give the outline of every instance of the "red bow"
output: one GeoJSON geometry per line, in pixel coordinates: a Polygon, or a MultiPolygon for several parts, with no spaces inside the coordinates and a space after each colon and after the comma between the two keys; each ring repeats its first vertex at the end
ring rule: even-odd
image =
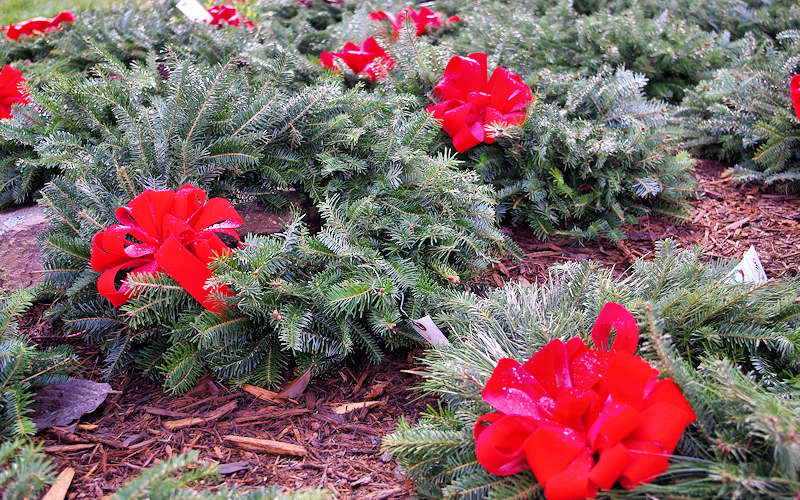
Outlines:
{"type": "Polygon", "coordinates": [[[472,53],[469,57],[455,56],[448,63],[443,78],[435,88],[435,93],[443,99],[441,103],[427,107],[427,111],[432,113],[435,118],[442,121],[443,128],[453,139],[454,146],[458,152],[464,152],[482,142],[489,144],[494,143],[494,138],[489,132],[489,127],[494,124],[518,125],[525,120],[527,104],[534,99],[530,88],[522,82],[520,76],[501,67],[496,68],[487,81],[487,55],[483,53],[472,53]]]}
{"type": "Polygon", "coordinates": [[[333,53],[324,51],[321,54],[321,61],[322,65],[335,71],[341,70],[334,62],[334,57],[338,58],[346,64],[354,74],[359,75],[365,74],[373,81],[386,77],[396,66],[395,60],[389,55],[385,51],[372,36],[364,41],[363,45],[359,46],[352,42],[347,42],[342,51],[333,53]]]}
{"type": "Polygon", "coordinates": [[[213,5],[207,9],[210,15],[211,14],[213,19],[207,23],[211,25],[220,25],[224,20],[227,24],[237,27],[239,27],[242,22],[246,26],[255,28],[255,24],[250,20],[245,18],[233,7],[225,5],[213,5]]]}
{"type": "Polygon", "coordinates": [[[431,28],[439,28],[451,23],[460,21],[459,16],[451,16],[445,20],[445,15],[441,12],[432,10],[423,6],[417,11],[411,7],[405,7],[400,10],[397,16],[384,10],[373,12],[368,16],[372,20],[380,21],[388,19],[391,24],[393,33],[396,37],[406,19],[410,18],[416,27],[416,37],[424,35],[431,28]]]}
{"type": "Polygon", "coordinates": [[[0,31],[7,31],[7,37],[17,41],[22,36],[32,36],[32,35],[60,29],[60,23],[73,23],[75,19],[74,14],[69,11],[63,11],[52,18],[37,17],[24,21],[6,26],[0,27],[0,31]]]}
{"type": "Polygon", "coordinates": [[[13,117],[12,108],[12,104],[27,104],[30,102],[27,90],[23,85],[27,82],[22,76],[22,72],[6,64],[0,71],[0,120],[13,117]]]}
{"type": "Polygon", "coordinates": [[[97,285],[99,293],[106,297],[116,308],[130,300],[130,289],[124,282],[118,290],[114,281],[121,271],[148,274],[164,272],[173,278],[191,295],[210,311],[221,312],[221,304],[212,297],[212,293],[228,296],[234,295],[223,285],[213,290],[205,290],[205,283],[212,275],[207,265],[215,256],[228,254],[231,250],[217,235],[224,234],[240,243],[239,235],[232,229],[241,226],[242,219],[230,203],[222,198],[208,199],[204,191],[191,185],[185,185],[177,190],[146,190],[124,206],[118,207],[114,214],[119,222],[94,236],[90,262],[92,269],[102,272],[97,285]]]}
{"type": "Polygon", "coordinates": [[[592,330],[592,338],[597,349],[589,349],[580,338],[574,337],[566,343],[554,339],[536,353],[523,365],[512,359],[501,359],[482,392],[483,399],[500,412],[483,415],[474,426],[475,449],[478,460],[491,474],[510,475],[529,467],[543,486],[547,500],[595,498],[599,488],[608,489],[617,481],[628,490],[650,481],[667,469],[669,456],[674,450],[686,426],[695,420],[695,414],[672,379],[658,379],[658,372],[640,357],[634,354],[638,343],[638,327],[632,314],[620,304],[606,303],[592,330]],[[611,326],[617,330],[614,347],[607,349],[611,326]]]}
{"type": "Polygon", "coordinates": [[[800,119],[800,74],[794,74],[790,82],[790,95],[793,102],[794,110],[799,121],[800,119]]]}

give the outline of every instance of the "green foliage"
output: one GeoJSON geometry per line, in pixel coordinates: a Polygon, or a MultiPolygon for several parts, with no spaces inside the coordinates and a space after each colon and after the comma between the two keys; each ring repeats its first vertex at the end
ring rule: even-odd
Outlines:
{"type": "Polygon", "coordinates": [[[726,60],[728,40],[725,34],[704,31],[681,17],[681,11],[662,11],[647,16],[638,6],[616,13],[599,12],[586,17],[575,11],[573,3],[564,1],[542,6],[542,11],[532,10],[526,0],[477,2],[458,11],[469,27],[461,30],[455,44],[458,53],[464,54],[475,51],[491,53],[498,64],[511,69],[521,75],[525,81],[535,86],[538,72],[545,69],[551,72],[588,77],[604,66],[623,67],[646,76],[649,81],[645,91],[648,96],[678,101],[685,88],[693,85],[703,73],[720,67],[726,60]]]}
{"type": "Polygon", "coordinates": [[[46,107],[59,121],[73,120],[76,132],[56,131],[34,146],[40,165],[57,165],[64,175],[51,181],[41,192],[41,202],[52,224],[41,236],[48,283],[66,297],[59,309],[69,330],[87,331],[86,338],[106,347],[108,372],[135,365],[150,375],[164,377],[167,389],[185,391],[208,368],[223,380],[278,384],[286,361],[294,356],[302,368],[323,369],[359,350],[377,362],[386,350],[420,340],[402,314],[419,315],[432,292],[478,272],[509,244],[496,226],[493,192],[450,156],[427,154],[438,135],[438,125],[426,114],[412,111],[414,100],[402,95],[388,97],[324,80],[293,92],[288,82],[295,74],[293,65],[279,48],[269,47],[256,56],[216,66],[189,63],[174,54],[128,70],[112,59],[97,68],[98,78],[82,82],[67,80],[35,93],[36,106],[46,107]],[[175,188],[187,182],[235,200],[255,200],[281,207],[298,202],[320,216],[320,226],[308,227],[296,219],[281,237],[250,237],[243,249],[219,265],[217,276],[238,294],[231,302],[234,312],[222,319],[206,312],[167,276],[127,278],[138,295],[115,311],[94,289],[98,274],[88,267],[92,235],[114,223],[114,210],[147,188],[175,188]],[[117,80],[102,77],[113,71],[121,77],[117,80]],[[273,310],[285,319],[276,322],[273,310]]]}
{"type": "Polygon", "coordinates": [[[403,420],[395,433],[384,440],[384,448],[396,455],[425,497],[447,496],[477,498],[543,498],[542,490],[529,471],[505,477],[488,475],[475,459],[472,429],[477,417],[490,410],[479,394],[499,358],[527,359],[552,338],[567,339],[576,335],[586,340],[602,304],[615,300],[630,309],[637,318],[641,332],[639,354],[676,382],[697,414],[697,422],[687,429],[668,470],[654,482],[629,492],[614,489],[611,496],[703,498],[794,498],[799,487],[800,451],[795,433],[799,425],[800,323],[797,318],[800,283],[796,279],[757,286],[726,284],[726,278],[734,263],[701,264],[699,250],[678,252],[670,241],[660,243],[654,261],[638,261],[622,278],[614,278],[612,271],[587,262],[552,267],[548,281],[529,287],[511,285],[489,292],[484,299],[468,293],[451,293],[436,321],[451,332],[452,345],[428,351],[422,361],[423,391],[440,397],[445,407],[429,409],[414,426],[403,420]]]}
{"type": "Polygon", "coordinates": [[[738,39],[750,31],[763,36],[774,37],[783,30],[800,28],[800,5],[791,0],[640,0],[634,2],[627,0],[615,0],[611,2],[600,2],[596,0],[578,0],[574,3],[595,10],[602,7],[617,11],[630,8],[633,4],[638,5],[648,15],[657,15],[666,10],[676,14],[680,14],[707,31],[729,32],[738,39]]]}
{"type": "Polygon", "coordinates": [[[730,172],[739,182],[758,181],[794,190],[800,186],[800,122],[795,115],[790,97],[789,82],[793,74],[800,71],[800,31],[787,31],[778,35],[777,42],[763,41],[751,36],[744,39],[736,63],[731,67],[719,70],[712,79],[703,82],[685,98],[679,117],[687,130],[687,145],[696,149],[700,154],[716,156],[737,164],[730,172]]]}
{"type": "Polygon", "coordinates": [[[41,446],[36,446],[19,439],[14,440],[7,440],[0,442],[0,496],[5,500],[23,500],[38,497],[44,489],[55,481],[53,463],[41,451],[41,446]]]}
{"type": "Polygon", "coordinates": [[[27,416],[29,412],[28,406],[32,400],[31,389],[37,386],[57,382],[63,380],[62,374],[73,359],[69,349],[63,347],[41,350],[32,344],[26,335],[19,330],[18,319],[30,307],[33,294],[30,290],[20,290],[12,292],[0,292],[0,437],[13,437],[31,435],[35,433],[35,426],[27,416]]]}
{"type": "Polygon", "coordinates": [[[565,91],[566,103],[552,103],[539,100],[530,107],[526,121],[520,130],[499,131],[498,142],[502,148],[490,147],[477,148],[471,155],[472,163],[484,181],[497,187],[500,214],[508,214],[516,221],[527,222],[539,238],[562,235],[590,238],[606,236],[612,239],[625,238],[618,226],[636,221],[636,216],[652,212],[680,219],[686,214],[682,202],[695,192],[695,181],[692,176],[694,162],[676,146],[677,131],[667,127],[668,107],[662,103],[646,99],[641,92],[647,81],[644,76],[624,70],[605,71],[590,79],[550,83],[547,92],[565,91]]]}

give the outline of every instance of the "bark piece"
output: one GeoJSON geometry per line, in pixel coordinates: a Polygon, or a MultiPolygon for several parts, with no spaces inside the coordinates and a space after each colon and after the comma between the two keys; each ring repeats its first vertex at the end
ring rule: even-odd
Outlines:
{"type": "Polygon", "coordinates": [[[75,474],[75,470],[67,466],[57,477],[56,481],[42,498],[41,500],[63,500],[66,496],[75,474]]]}
{"type": "Polygon", "coordinates": [[[216,420],[228,413],[234,410],[237,406],[237,402],[230,402],[202,417],[194,417],[186,418],[164,422],[163,425],[166,429],[172,431],[183,428],[205,424],[216,420]]]}
{"type": "Polygon", "coordinates": [[[222,438],[228,442],[234,445],[247,450],[258,452],[283,455],[302,456],[306,456],[308,452],[303,446],[278,441],[231,435],[227,435],[222,438]]]}

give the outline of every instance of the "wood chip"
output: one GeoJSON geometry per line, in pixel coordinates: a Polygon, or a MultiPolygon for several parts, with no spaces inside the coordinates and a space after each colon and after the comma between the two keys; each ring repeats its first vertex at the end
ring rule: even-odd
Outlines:
{"type": "Polygon", "coordinates": [[[261,388],[256,386],[250,385],[245,385],[243,388],[244,391],[259,399],[267,401],[272,401],[278,398],[278,393],[261,388]]]}
{"type": "Polygon", "coordinates": [[[84,444],[55,445],[43,447],[43,451],[49,453],[66,453],[84,450],[93,448],[96,444],[86,443],[84,444]]]}
{"type": "Polygon", "coordinates": [[[190,415],[186,413],[173,411],[155,407],[145,406],[144,411],[150,414],[154,415],[167,417],[174,418],[184,418],[190,415]]]}
{"type": "Polygon", "coordinates": [[[56,481],[42,498],[41,500],[63,500],[66,496],[76,471],[73,468],[67,467],[57,477],[56,481]]]}
{"type": "Polygon", "coordinates": [[[258,452],[283,455],[305,456],[309,453],[303,446],[283,442],[242,436],[227,435],[222,438],[228,442],[234,445],[247,450],[258,452]]]}
{"type": "Polygon", "coordinates": [[[230,402],[219,408],[209,413],[203,417],[194,417],[164,422],[163,425],[166,429],[172,431],[183,428],[205,424],[216,420],[228,413],[232,411],[237,407],[237,403],[235,402],[230,402]]]}
{"type": "Polygon", "coordinates": [[[364,401],[366,402],[346,403],[335,407],[331,410],[336,414],[342,415],[360,409],[364,408],[368,408],[374,406],[383,404],[383,401],[364,401]]]}

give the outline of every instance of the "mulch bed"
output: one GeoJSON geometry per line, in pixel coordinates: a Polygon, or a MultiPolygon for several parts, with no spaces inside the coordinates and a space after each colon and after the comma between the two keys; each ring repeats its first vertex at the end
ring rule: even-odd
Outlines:
{"type": "Polygon", "coordinates": [[[655,217],[641,217],[639,224],[623,227],[628,239],[615,244],[607,240],[583,241],[562,238],[540,241],[524,226],[505,229],[507,233],[522,249],[525,255],[522,261],[506,258],[485,272],[470,287],[477,291],[490,287],[500,286],[509,281],[533,282],[547,277],[547,268],[551,265],[570,261],[593,260],[622,272],[638,258],[652,256],[657,240],[672,238],[684,249],[701,244],[705,249],[704,255],[708,258],[740,259],[751,244],[755,245],[768,277],[773,278],[797,275],[800,267],[800,194],[774,194],[757,185],[738,185],[723,177],[725,166],[712,161],[699,161],[695,174],[700,182],[701,198],[691,201],[691,217],[683,224],[655,217]]]}
{"type": "MultiPolygon", "coordinates": [[[[111,380],[112,388],[122,392],[112,395],[95,413],[84,417],[75,431],[47,430],[36,437],[59,465],[77,469],[69,498],[100,498],[160,459],[188,450],[198,451],[202,460],[221,464],[225,483],[248,487],[277,484],[292,490],[305,487],[327,487],[341,498],[380,499],[413,497],[413,488],[391,457],[380,452],[381,438],[394,430],[400,415],[412,420],[433,401],[409,390],[421,381],[403,370],[412,369],[417,352],[389,356],[381,365],[355,364],[313,381],[302,395],[294,399],[268,403],[242,391],[229,389],[207,378],[185,395],[164,394],[159,386],[135,376],[121,375],[111,380]],[[305,448],[307,455],[302,458],[243,450],[224,438],[229,435],[269,439],[305,448]],[[218,417],[172,431],[170,422],[191,417],[218,417]],[[338,415],[334,410],[338,405],[374,401],[375,405],[338,415]],[[213,415],[221,409],[229,409],[223,415],[213,415]]],[[[616,245],[607,241],[584,242],[562,239],[539,242],[523,227],[507,229],[526,254],[523,260],[504,259],[466,287],[478,291],[510,281],[533,282],[545,276],[548,265],[565,261],[591,259],[623,270],[638,257],[652,255],[657,240],[670,236],[685,248],[697,244],[705,245],[707,257],[739,258],[751,243],[756,245],[769,277],[796,276],[800,262],[800,196],[768,193],[755,186],[736,186],[722,177],[723,166],[701,161],[696,172],[705,196],[692,202],[692,216],[684,226],[657,218],[643,217],[638,225],[625,227],[628,239],[616,245]]],[[[44,344],[64,341],[58,325],[42,319],[40,305],[25,318],[22,328],[44,344]]],[[[71,339],[82,362],[72,374],[98,380],[103,355],[76,339],[71,339]]]]}
{"type": "MultiPolygon", "coordinates": [[[[402,371],[411,367],[413,354],[391,356],[378,366],[366,365],[360,370],[345,368],[327,377],[313,380],[304,393],[296,399],[266,402],[240,390],[229,389],[209,379],[204,379],[189,393],[181,395],[165,394],[155,383],[126,375],[111,379],[112,388],[122,392],[110,396],[97,412],[84,417],[73,432],[57,428],[44,431],[36,439],[61,468],[69,466],[77,471],[67,499],[99,499],[121,487],[126,481],[160,460],[188,450],[198,451],[201,461],[219,464],[224,483],[248,489],[268,485],[281,485],[292,491],[309,487],[328,488],[340,498],[378,499],[411,498],[413,489],[392,457],[381,452],[381,438],[395,430],[398,418],[404,416],[412,421],[433,399],[421,397],[410,389],[419,383],[418,378],[402,371]],[[226,437],[231,435],[278,441],[290,448],[302,447],[308,452],[304,457],[249,451],[232,444],[226,437]],[[187,418],[212,416],[221,409],[229,411],[215,420],[177,429],[170,426],[185,424],[187,418]],[[340,414],[334,411],[344,403],[362,403],[367,401],[375,405],[340,414]]],[[[93,370],[103,363],[100,354],[77,345],[83,368],[93,370]]]]}

